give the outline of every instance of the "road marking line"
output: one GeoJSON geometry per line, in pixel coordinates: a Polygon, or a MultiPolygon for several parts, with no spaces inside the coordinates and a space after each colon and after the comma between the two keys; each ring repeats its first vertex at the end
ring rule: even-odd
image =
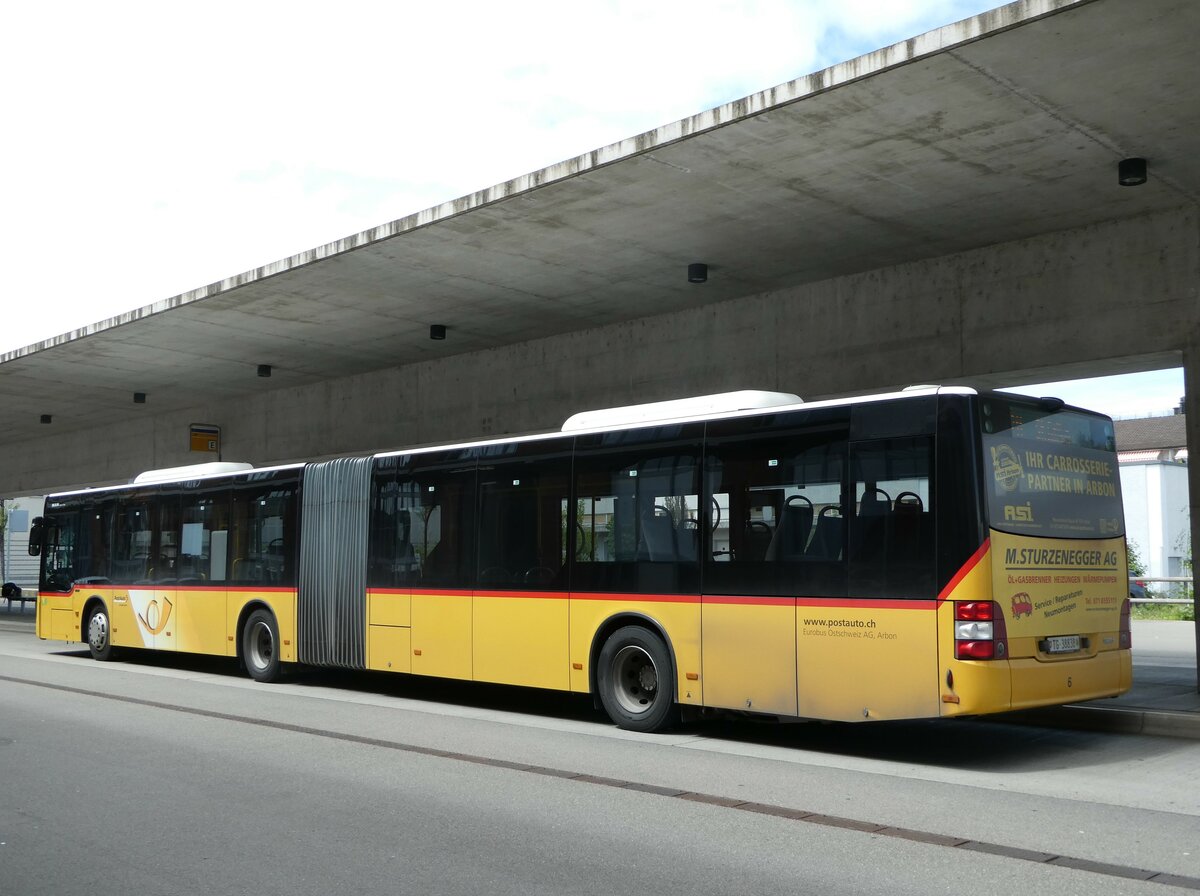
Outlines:
{"type": "Polygon", "coordinates": [[[1200,879],[1157,871],[1029,850],[981,841],[965,840],[934,833],[890,826],[863,820],[826,815],[799,809],[591,775],[586,773],[525,764],[482,756],[244,716],[83,689],[0,674],[0,680],[77,695],[340,741],[562,779],[582,783],[646,793],[722,808],[748,812],[949,848],[980,852],[1000,857],[1084,871],[1110,877],[1139,880],[1200,891],[1200,879]]]}

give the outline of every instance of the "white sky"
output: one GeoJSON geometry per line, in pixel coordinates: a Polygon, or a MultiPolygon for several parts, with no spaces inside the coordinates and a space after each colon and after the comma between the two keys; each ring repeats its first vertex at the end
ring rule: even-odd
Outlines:
{"type": "Polygon", "coordinates": [[[1012,387],[1012,391],[1038,396],[1051,396],[1061,398],[1069,404],[1100,411],[1114,417],[1131,417],[1154,416],[1171,413],[1182,403],[1184,392],[1183,372],[1181,367],[1144,373],[1012,387]]]}
{"type": "MultiPolygon", "coordinates": [[[[5,139],[0,140],[1,354],[441,203],[999,5],[999,0],[662,0],[416,2],[215,0],[202,4],[64,0],[58,3],[10,3],[0,38],[0,83],[4,84],[5,139]]],[[[1166,385],[1156,401],[1166,411],[1183,391],[1166,385]]]]}

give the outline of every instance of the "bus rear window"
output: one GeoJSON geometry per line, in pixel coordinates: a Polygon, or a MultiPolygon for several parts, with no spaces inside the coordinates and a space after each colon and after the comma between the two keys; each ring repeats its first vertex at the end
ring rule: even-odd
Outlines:
{"type": "Polygon", "coordinates": [[[1062,409],[1038,400],[988,396],[981,401],[981,422],[990,523],[994,529],[1017,534],[1066,538],[1106,538],[1124,535],[1123,516],[1113,423],[1106,417],[1069,409],[1062,409]]]}

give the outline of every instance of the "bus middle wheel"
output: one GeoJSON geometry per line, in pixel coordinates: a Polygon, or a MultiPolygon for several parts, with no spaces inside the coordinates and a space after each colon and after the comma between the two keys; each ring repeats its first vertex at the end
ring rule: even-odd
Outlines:
{"type": "Polygon", "coordinates": [[[666,645],[658,635],[641,626],[625,626],[612,634],[605,642],[600,652],[597,667],[597,686],[602,705],[609,716],[618,727],[631,731],[654,732],[668,729],[678,721],[679,710],[674,698],[674,674],[672,660],[666,645]]]}
{"type": "Polygon", "coordinates": [[[279,651],[280,642],[277,623],[271,612],[261,608],[252,612],[246,621],[242,634],[242,648],[243,658],[248,674],[256,681],[267,683],[278,680],[281,676],[282,666],[279,651]]]}

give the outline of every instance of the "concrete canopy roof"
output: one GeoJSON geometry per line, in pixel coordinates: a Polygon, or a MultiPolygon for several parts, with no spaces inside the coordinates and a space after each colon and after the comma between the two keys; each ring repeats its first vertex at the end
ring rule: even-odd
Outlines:
{"type": "Polygon", "coordinates": [[[543,337],[1197,202],[1200,197],[1200,92],[1193,35],[1200,33],[1200,5],[1188,0],[1026,0],[936,31],[417,214],[0,357],[1,445],[46,435],[38,416],[52,413],[56,434],[157,413],[543,337]],[[1116,161],[1129,155],[1149,158],[1150,182],[1134,190],[1116,185],[1116,161]],[[697,260],[709,264],[709,281],[699,286],[686,283],[686,265],[697,260]],[[446,342],[429,341],[432,322],[450,327],[446,342]],[[272,380],[256,377],[258,364],[273,365],[272,380]],[[149,393],[150,406],[133,405],[134,391],[149,393]]]}

